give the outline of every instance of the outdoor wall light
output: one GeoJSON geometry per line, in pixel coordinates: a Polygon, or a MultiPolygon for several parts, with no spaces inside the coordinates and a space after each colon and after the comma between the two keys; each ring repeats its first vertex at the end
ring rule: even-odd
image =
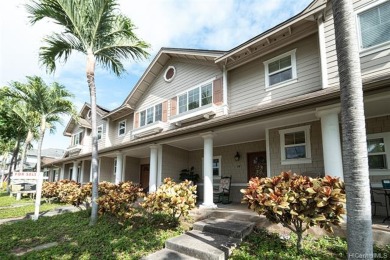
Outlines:
{"type": "Polygon", "coordinates": [[[239,161],[240,159],[240,155],[237,151],[235,157],[234,155],[235,161],[239,161]]]}

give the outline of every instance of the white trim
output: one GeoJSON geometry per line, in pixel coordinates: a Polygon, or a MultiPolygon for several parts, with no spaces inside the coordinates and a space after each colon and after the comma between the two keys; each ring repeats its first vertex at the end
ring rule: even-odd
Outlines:
{"type": "Polygon", "coordinates": [[[139,128],[147,126],[152,124],[156,122],[161,122],[162,121],[163,113],[163,102],[160,102],[155,104],[145,108],[146,109],[139,110],[133,114],[138,113],[139,126],[136,128],[139,128]],[[153,108],[153,122],[151,123],[147,123],[147,112],[149,108],[153,108]],[[159,106],[157,105],[161,105],[161,120],[158,120],[156,121],[156,106],[159,106]],[[141,125],[141,113],[144,112],[145,112],[145,124],[143,125],[141,125]]]}
{"type": "Polygon", "coordinates": [[[228,106],[227,89],[228,91],[228,82],[227,78],[228,76],[228,72],[225,65],[223,67],[223,76],[222,80],[223,86],[223,91],[222,96],[223,94],[224,113],[225,115],[228,114],[229,107],[228,106]]]}
{"type": "MultiPolygon", "coordinates": [[[[211,97],[211,103],[209,104],[213,104],[213,99],[214,85],[213,83],[216,78],[217,78],[216,76],[212,78],[199,84],[176,95],[177,104],[176,115],[180,115],[181,114],[194,110],[195,109],[189,110],[188,107],[188,94],[189,92],[198,88],[199,88],[199,107],[197,108],[201,108],[202,107],[201,100],[202,99],[201,94],[201,87],[205,86],[211,83],[212,87],[211,92],[212,96],[211,97]],[[187,107],[185,112],[179,113],[180,107],[179,97],[185,94],[186,94],[187,96],[187,107]]],[[[171,117],[174,116],[176,116],[175,115],[171,115],[171,117]]],[[[205,106],[209,105],[208,103],[207,105],[203,105],[205,106]]]]}
{"type": "Polygon", "coordinates": [[[390,41],[387,41],[377,45],[366,48],[362,48],[362,37],[360,27],[360,22],[359,15],[364,12],[376,7],[388,1],[389,0],[379,0],[372,3],[364,5],[363,7],[359,8],[354,12],[356,28],[357,31],[358,43],[360,53],[360,57],[361,57],[385,50],[386,50],[390,48],[390,41]]]}
{"type": "Polygon", "coordinates": [[[118,166],[117,168],[117,158],[114,158],[113,165],[113,176],[116,176],[117,170],[118,166]]]}
{"type": "Polygon", "coordinates": [[[77,132],[73,134],[72,133],[71,143],[71,147],[79,145],[81,145],[82,138],[79,138],[79,142],[77,143],[78,144],[74,143],[75,138],[74,140],[75,135],[76,136],[80,134],[81,132],[81,134],[85,131],[81,130],[77,132]]]}
{"type": "Polygon", "coordinates": [[[91,117],[91,113],[92,113],[90,109],[87,114],[87,118],[90,119],[91,117]]]}
{"type": "Polygon", "coordinates": [[[159,133],[168,127],[169,124],[166,123],[161,121],[156,121],[156,122],[137,128],[132,131],[132,134],[133,136],[138,138],[150,135],[159,133]]]}
{"type": "Polygon", "coordinates": [[[104,129],[103,124],[102,124],[98,126],[97,129],[97,136],[98,140],[101,140],[103,137],[104,129]],[[100,139],[99,136],[99,128],[101,128],[102,129],[100,139]]]}
{"type": "Polygon", "coordinates": [[[297,75],[296,56],[296,52],[297,48],[277,56],[273,58],[263,62],[264,66],[265,80],[265,90],[269,90],[281,87],[297,82],[297,75]],[[287,56],[291,56],[291,60],[292,78],[288,80],[272,85],[269,85],[269,71],[268,64],[281,59],[287,57],[287,56]]]}
{"type": "Polygon", "coordinates": [[[125,120],[119,121],[117,125],[118,128],[117,129],[118,137],[123,136],[126,134],[126,118],[125,120]],[[124,133],[122,134],[120,134],[120,129],[121,131],[120,124],[123,123],[124,123],[124,127],[123,130],[124,128],[124,133]]]}
{"type": "Polygon", "coordinates": [[[187,110],[186,112],[183,112],[174,116],[171,116],[169,122],[172,123],[179,125],[185,122],[189,122],[194,120],[204,118],[209,120],[210,116],[215,115],[218,107],[212,103],[210,103],[210,104],[196,108],[191,110],[187,110]]]}
{"type": "Polygon", "coordinates": [[[176,74],[176,68],[173,66],[168,66],[164,73],[163,77],[166,82],[169,83],[175,78],[176,74]],[[172,77],[169,79],[166,78],[166,75],[168,71],[168,70],[172,69],[173,69],[174,72],[172,77]]]}
{"type": "Polygon", "coordinates": [[[381,132],[383,133],[367,134],[366,140],[367,139],[373,139],[382,138],[384,142],[385,146],[385,152],[383,153],[373,153],[367,155],[372,155],[385,154],[386,158],[386,169],[369,169],[369,171],[370,175],[375,172],[376,174],[386,172],[389,174],[390,166],[390,132],[381,132]]]}
{"type": "Polygon", "coordinates": [[[307,126],[303,126],[286,129],[279,130],[280,138],[280,143],[281,161],[281,165],[300,164],[312,163],[311,154],[310,132],[310,125],[305,125],[307,126]],[[305,141],[304,145],[305,145],[306,158],[296,159],[286,159],[285,150],[285,134],[289,133],[300,132],[300,131],[304,131],[305,135],[305,141]]]}
{"type": "Polygon", "coordinates": [[[320,57],[321,73],[322,89],[323,89],[327,88],[328,84],[327,60],[326,53],[326,44],[325,35],[324,22],[324,18],[322,14],[318,17],[317,21],[318,27],[318,37],[319,43],[320,57]]]}

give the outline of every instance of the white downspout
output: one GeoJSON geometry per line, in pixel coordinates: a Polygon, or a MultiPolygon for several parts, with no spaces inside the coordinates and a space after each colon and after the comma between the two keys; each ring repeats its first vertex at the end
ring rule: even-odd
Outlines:
{"type": "Polygon", "coordinates": [[[324,89],[328,87],[328,82],[327,63],[326,51],[325,40],[324,21],[324,17],[321,13],[318,17],[317,21],[318,25],[318,34],[319,40],[320,58],[321,72],[322,84],[322,88],[324,89]]]}
{"type": "Polygon", "coordinates": [[[228,87],[227,74],[227,70],[225,65],[223,65],[223,97],[224,109],[224,113],[225,115],[228,114],[228,109],[229,111],[228,104],[228,100],[227,96],[228,92],[227,93],[228,87]]]}

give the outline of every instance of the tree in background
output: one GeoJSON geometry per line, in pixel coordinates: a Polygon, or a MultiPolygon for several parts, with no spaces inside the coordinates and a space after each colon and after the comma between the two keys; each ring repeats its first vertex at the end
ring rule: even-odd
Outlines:
{"type": "Polygon", "coordinates": [[[24,102],[31,112],[38,120],[38,141],[37,164],[37,171],[41,171],[41,155],[42,145],[46,129],[51,129],[56,122],[61,122],[61,116],[68,115],[75,117],[76,112],[73,104],[70,99],[74,96],[70,92],[65,89],[65,87],[56,82],[54,82],[48,85],[44,82],[42,78],[35,76],[31,77],[27,77],[27,83],[25,84],[18,82],[12,82],[9,88],[4,89],[4,95],[12,99],[13,104],[20,102],[24,102]]]}
{"type": "Polygon", "coordinates": [[[121,14],[118,9],[118,5],[116,0],[80,0],[76,1],[60,0],[32,0],[26,7],[29,14],[30,22],[33,24],[45,18],[49,19],[62,27],[62,31],[51,35],[44,38],[45,46],[41,47],[39,55],[41,63],[46,67],[48,72],[53,73],[56,68],[56,62],[62,61],[66,62],[72,52],[79,52],[86,55],[87,61],[86,71],[87,81],[90,93],[92,132],[92,159],[91,166],[93,179],[91,225],[96,224],[98,213],[98,205],[96,201],[98,196],[98,143],[97,134],[96,111],[95,63],[96,63],[107,69],[112,71],[119,76],[124,72],[124,67],[121,60],[146,58],[148,54],[145,50],[150,46],[138,38],[134,33],[134,25],[129,18],[121,14]]]}
{"type": "Polygon", "coordinates": [[[363,256],[368,259],[373,257],[373,248],[372,225],[370,195],[368,161],[363,96],[359,51],[357,44],[357,35],[354,17],[353,4],[351,0],[332,0],[336,43],[337,57],[340,82],[341,102],[341,115],[343,150],[343,169],[346,193],[347,223],[347,234],[348,252],[349,258],[354,258],[363,256]]]}

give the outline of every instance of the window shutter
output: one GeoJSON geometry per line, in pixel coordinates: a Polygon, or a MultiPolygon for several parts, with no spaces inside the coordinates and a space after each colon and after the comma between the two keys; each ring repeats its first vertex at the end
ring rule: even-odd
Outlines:
{"type": "Polygon", "coordinates": [[[177,97],[175,97],[171,99],[171,114],[169,115],[173,116],[177,114],[177,97]]]}
{"type": "Polygon", "coordinates": [[[83,140],[84,142],[83,136],[83,132],[80,132],[80,135],[79,140],[80,138],[79,142],[82,146],[83,144],[83,140]]]}
{"type": "Polygon", "coordinates": [[[213,103],[217,105],[219,105],[223,104],[223,91],[222,78],[220,78],[215,80],[214,79],[213,86],[213,103]]]}
{"type": "Polygon", "coordinates": [[[138,112],[134,114],[134,128],[138,128],[139,126],[139,112],[138,112]]]}
{"type": "Polygon", "coordinates": [[[168,101],[164,101],[162,104],[162,120],[163,122],[167,122],[167,116],[168,112],[167,114],[168,110],[167,112],[168,108],[168,101]]]}

